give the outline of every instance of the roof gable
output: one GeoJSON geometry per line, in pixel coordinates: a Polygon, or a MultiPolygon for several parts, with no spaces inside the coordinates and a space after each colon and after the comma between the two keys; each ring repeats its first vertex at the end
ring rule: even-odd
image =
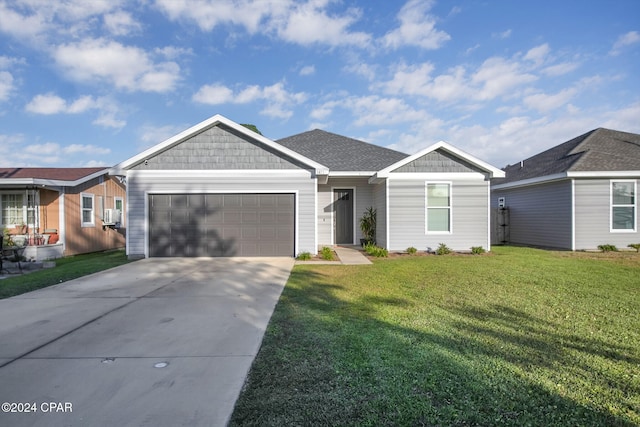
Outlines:
{"type": "Polygon", "coordinates": [[[621,172],[640,171],[640,135],[602,128],[598,128],[533,156],[514,165],[510,165],[504,168],[507,178],[496,180],[495,184],[501,184],[562,175],[567,176],[573,173],[583,174],[591,172],[621,172]]]}
{"type": "Polygon", "coordinates": [[[439,173],[478,172],[487,174],[491,177],[500,176],[504,176],[504,172],[497,168],[443,141],[441,141],[415,154],[397,162],[381,170],[376,174],[376,178],[386,178],[393,173],[409,172],[418,173],[439,173]]]}
{"type": "Polygon", "coordinates": [[[407,154],[351,138],[316,129],[278,140],[278,143],[329,167],[332,171],[375,172],[407,157],[407,154]]]}
{"type": "Polygon", "coordinates": [[[149,157],[145,161],[133,166],[132,169],[145,170],[246,170],[287,169],[310,168],[299,161],[278,151],[274,148],[224,125],[218,124],[193,135],[176,145],[172,146],[149,157]]]}
{"type": "Polygon", "coordinates": [[[125,170],[132,169],[150,159],[160,155],[162,153],[175,147],[214,127],[222,126],[246,142],[251,141],[256,145],[268,150],[272,154],[277,153],[288,157],[310,168],[315,169],[316,174],[320,175],[324,175],[328,174],[328,168],[321,164],[283,146],[257,133],[218,114],[138,154],[118,164],[111,169],[110,173],[116,175],[124,174],[125,170]]]}

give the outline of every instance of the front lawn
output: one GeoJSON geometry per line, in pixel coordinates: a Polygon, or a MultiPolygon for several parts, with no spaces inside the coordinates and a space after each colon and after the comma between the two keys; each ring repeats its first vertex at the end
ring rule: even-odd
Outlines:
{"type": "Polygon", "coordinates": [[[114,251],[86,254],[66,257],[55,260],[56,267],[50,269],[46,269],[15,276],[0,280],[0,299],[6,298],[56,284],[121,265],[129,262],[124,250],[118,250],[114,251]]]}
{"type": "Polygon", "coordinates": [[[535,426],[581,426],[640,425],[640,256],[636,253],[595,254],[545,251],[525,248],[496,247],[491,254],[414,257],[375,260],[372,266],[296,265],[278,304],[233,415],[230,425],[319,425],[488,426],[492,425],[535,426]]]}

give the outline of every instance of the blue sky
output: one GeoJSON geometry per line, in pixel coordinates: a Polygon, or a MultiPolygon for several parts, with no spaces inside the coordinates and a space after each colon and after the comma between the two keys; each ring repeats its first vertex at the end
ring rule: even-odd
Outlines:
{"type": "Polygon", "coordinates": [[[500,168],[598,127],[640,133],[640,2],[636,0],[487,1],[283,0],[148,0],[135,2],[112,0],[0,0],[0,166],[68,167],[114,165],[217,113],[237,122],[255,124],[267,138],[276,139],[317,128],[403,151],[411,154],[442,139],[500,168]]]}

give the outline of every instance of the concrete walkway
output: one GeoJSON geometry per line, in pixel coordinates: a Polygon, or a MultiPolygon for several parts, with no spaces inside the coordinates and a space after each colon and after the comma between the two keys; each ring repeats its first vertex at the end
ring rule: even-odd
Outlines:
{"type": "Polygon", "coordinates": [[[296,264],[319,265],[363,265],[372,264],[370,260],[363,255],[362,252],[355,247],[343,246],[333,246],[332,248],[336,253],[340,261],[324,261],[320,260],[316,261],[296,261],[296,264]]]}
{"type": "Polygon", "coordinates": [[[28,414],[23,404],[18,412],[0,412],[0,426],[83,426],[88,425],[149,426],[224,426],[228,421],[251,364],[259,349],[266,327],[293,265],[292,258],[234,258],[198,259],[157,258],[143,260],[47,288],[0,301],[0,402],[30,403],[28,414]]]}

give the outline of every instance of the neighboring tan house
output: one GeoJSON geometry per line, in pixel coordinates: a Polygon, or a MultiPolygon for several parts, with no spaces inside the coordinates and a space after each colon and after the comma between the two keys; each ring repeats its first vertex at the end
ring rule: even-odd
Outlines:
{"type": "Polygon", "coordinates": [[[435,144],[412,156],[363,142],[318,130],[307,132],[277,141],[270,140],[220,115],[216,115],[169,139],[113,167],[109,174],[127,177],[127,252],[130,257],[195,256],[294,256],[302,252],[317,253],[319,246],[338,244],[358,244],[362,236],[358,224],[363,212],[372,205],[377,211],[377,244],[390,250],[406,250],[410,245],[420,250],[435,249],[441,242],[456,250],[469,250],[471,246],[489,247],[489,178],[503,176],[503,172],[443,142],[435,144]]]}
{"type": "Polygon", "coordinates": [[[600,128],[589,132],[514,165],[505,168],[506,178],[492,180],[492,207],[496,213],[502,204],[508,213],[504,218],[506,232],[499,231],[500,225],[497,220],[494,225],[494,243],[499,243],[501,239],[509,243],[575,250],[595,249],[601,244],[612,244],[625,249],[628,244],[639,243],[637,190],[640,177],[640,135],[600,128]]]}
{"type": "Polygon", "coordinates": [[[125,228],[124,214],[121,221],[118,214],[126,212],[126,189],[120,178],[108,176],[108,168],[0,168],[0,229],[7,229],[15,243],[23,243],[27,245],[24,254],[25,258],[39,260],[125,247],[125,228]]]}

